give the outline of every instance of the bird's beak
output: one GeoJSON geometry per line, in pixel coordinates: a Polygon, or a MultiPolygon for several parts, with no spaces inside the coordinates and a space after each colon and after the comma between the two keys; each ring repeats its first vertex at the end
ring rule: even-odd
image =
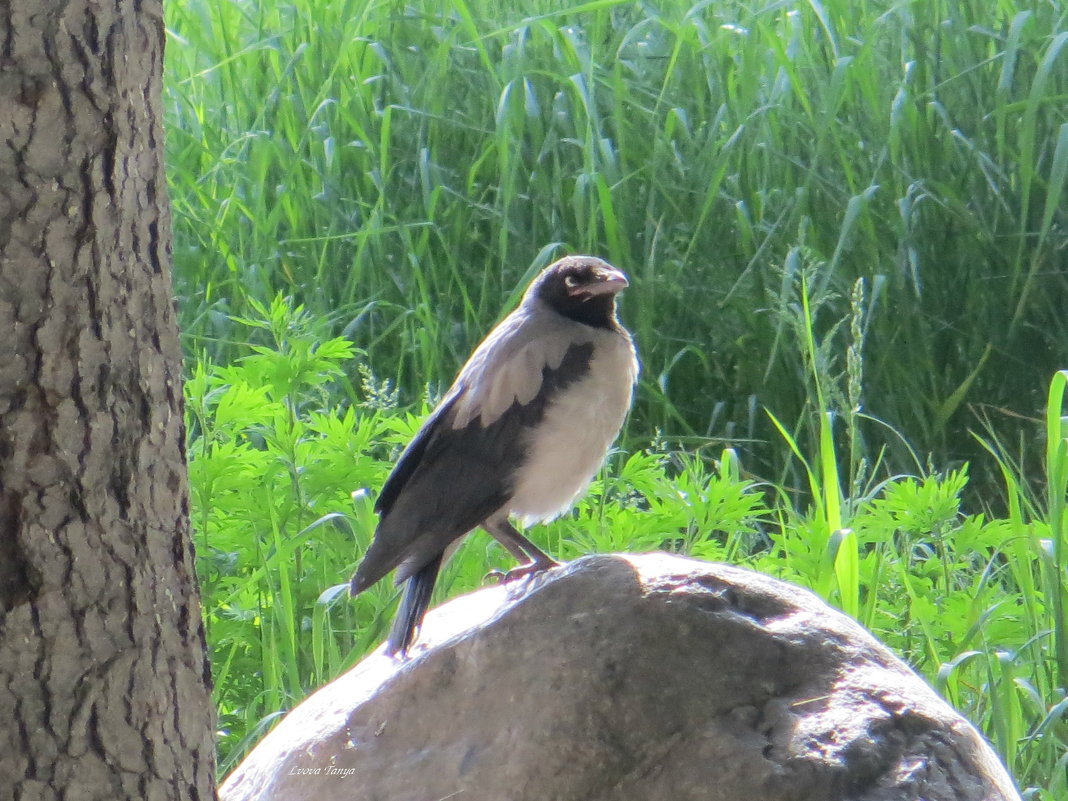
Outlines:
{"type": "Polygon", "coordinates": [[[571,290],[571,294],[582,297],[587,300],[593,297],[617,293],[629,286],[629,281],[623,273],[615,269],[599,271],[595,282],[578,286],[571,290]]]}

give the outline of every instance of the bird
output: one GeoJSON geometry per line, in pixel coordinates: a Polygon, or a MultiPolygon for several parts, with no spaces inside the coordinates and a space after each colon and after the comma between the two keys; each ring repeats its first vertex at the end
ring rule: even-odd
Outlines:
{"type": "Polygon", "coordinates": [[[616,316],[616,296],[629,285],[625,274],[597,256],[568,255],[547,266],[531,282],[517,307],[494,327],[474,350],[446,392],[402,452],[376,498],[374,510],[380,516],[371,542],[350,582],[350,594],[355,597],[395,569],[394,582],[406,586],[385,646],[385,654],[405,658],[416,637],[442,564],[464,536],[479,526],[495,538],[521,565],[499,576],[503,582],[528,577],[557,566],[557,562],[522,535],[510,521],[512,516],[526,524],[549,521],[570,509],[600,468],[629,411],[640,366],[633,340],[616,316]]]}

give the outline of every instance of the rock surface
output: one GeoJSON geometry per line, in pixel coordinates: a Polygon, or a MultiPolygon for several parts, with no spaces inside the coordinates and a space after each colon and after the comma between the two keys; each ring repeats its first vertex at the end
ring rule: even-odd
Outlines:
{"type": "Polygon", "coordinates": [[[870,634],[806,590],[746,570],[661,554],[586,557],[523,585],[488,588],[450,602],[430,614],[410,660],[401,663],[377,652],[295,708],[232,773],[220,791],[223,801],[435,801],[442,799],[501,801],[837,801],[990,801],[1019,798],[1002,764],[976,731],[870,634]]]}

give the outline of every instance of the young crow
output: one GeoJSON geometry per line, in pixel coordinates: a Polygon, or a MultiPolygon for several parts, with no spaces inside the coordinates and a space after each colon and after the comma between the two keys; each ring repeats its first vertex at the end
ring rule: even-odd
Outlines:
{"type": "Polygon", "coordinates": [[[616,318],[615,295],[628,285],[625,275],[598,257],[568,256],[549,266],[534,279],[516,310],[499,323],[474,351],[450,388],[401,455],[374,505],[381,517],[372,542],[350,583],[352,595],[360,593],[396,567],[395,583],[408,583],[387,643],[387,654],[406,653],[424,616],[439,569],[454,543],[480,525],[524,564],[506,573],[505,580],[540,572],[557,564],[509,523],[510,514],[526,522],[547,521],[568,510],[596,474],[628,411],[639,367],[632,339],[616,318]]]}

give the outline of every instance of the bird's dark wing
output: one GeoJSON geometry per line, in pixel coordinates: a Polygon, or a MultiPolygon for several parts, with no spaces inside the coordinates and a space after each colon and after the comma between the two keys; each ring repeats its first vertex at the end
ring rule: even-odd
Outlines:
{"type": "Polygon", "coordinates": [[[375,507],[382,515],[373,541],[353,580],[353,592],[360,592],[397,567],[396,580],[399,584],[443,552],[450,544],[505,505],[510,498],[515,470],[521,465],[528,446],[528,435],[541,419],[556,392],[587,374],[594,346],[587,342],[563,348],[562,358],[548,361],[517,350],[516,358],[529,360],[524,369],[533,371],[537,389],[530,398],[526,388],[532,378],[524,375],[522,393],[517,393],[508,407],[497,411],[508,391],[499,383],[508,377],[508,367],[490,358],[488,366],[500,368],[485,376],[465,368],[451,391],[406,448],[385,485],[375,507]],[[488,408],[495,412],[492,418],[484,410],[488,408]]]}
{"type": "Polygon", "coordinates": [[[426,420],[403,451],[383,486],[375,503],[374,511],[382,515],[388,514],[398,496],[422,461],[428,446],[435,437],[435,433],[441,427],[443,417],[447,416],[456,400],[457,393],[453,392],[440,403],[426,420]]]}

